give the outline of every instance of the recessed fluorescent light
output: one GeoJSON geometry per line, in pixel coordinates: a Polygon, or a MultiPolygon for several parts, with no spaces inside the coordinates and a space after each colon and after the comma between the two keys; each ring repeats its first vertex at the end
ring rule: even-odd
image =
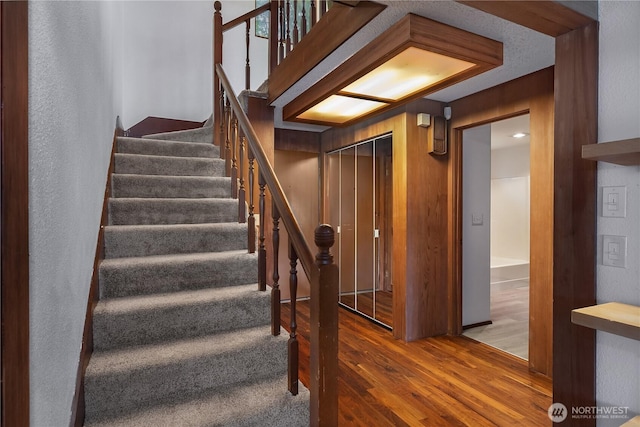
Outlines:
{"type": "Polygon", "coordinates": [[[525,133],[520,132],[513,134],[512,137],[517,138],[522,138],[526,136],[527,134],[525,133]]]}

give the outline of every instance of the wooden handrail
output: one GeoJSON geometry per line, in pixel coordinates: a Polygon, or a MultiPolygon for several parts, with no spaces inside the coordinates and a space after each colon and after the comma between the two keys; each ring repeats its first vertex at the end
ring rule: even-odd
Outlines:
{"type": "Polygon", "coordinates": [[[267,3],[249,12],[226,23],[222,27],[222,31],[225,32],[265,12],[270,10],[270,5],[271,4],[267,3]]]}
{"type": "Polygon", "coordinates": [[[317,269],[314,263],[314,257],[295,217],[286,196],[260,143],[254,129],[239,102],[225,73],[221,64],[216,64],[215,71],[228,97],[232,109],[236,115],[239,125],[242,129],[265,181],[271,192],[273,202],[277,208],[301,263],[309,280],[317,269]]]}
{"type": "Polygon", "coordinates": [[[220,85],[218,91],[225,94],[230,111],[229,118],[233,117],[238,129],[234,134],[241,133],[247,144],[252,157],[258,163],[261,195],[260,223],[261,247],[264,225],[263,190],[266,183],[271,193],[274,230],[273,252],[274,260],[274,283],[272,289],[272,335],[279,335],[280,315],[280,301],[277,246],[279,246],[278,223],[282,222],[289,236],[290,280],[292,304],[292,317],[290,338],[288,344],[288,359],[289,391],[293,394],[297,394],[298,373],[298,346],[295,317],[295,303],[297,283],[295,266],[299,260],[311,286],[310,377],[310,426],[337,426],[338,412],[337,378],[338,374],[338,269],[329,250],[335,241],[333,229],[324,223],[315,229],[315,243],[319,250],[314,257],[297,221],[281,185],[252,125],[235,94],[221,64],[215,64],[215,75],[220,85]]]}

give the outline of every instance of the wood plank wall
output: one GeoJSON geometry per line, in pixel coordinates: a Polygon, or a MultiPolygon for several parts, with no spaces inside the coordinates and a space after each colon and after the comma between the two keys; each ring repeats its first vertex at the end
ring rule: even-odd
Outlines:
{"type": "Polygon", "coordinates": [[[1,268],[2,366],[1,409],[3,426],[29,426],[29,265],[28,170],[28,2],[0,2],[0,91],[2,110],[0,126],[1,174],[1,268]]]}
{"type": "Polygon", "coordinates": [[[462,129],[523,114],[530,113],[531,199],[532,213],[531,217],[530,304],[530,368],[550,376],[552,372],[552,343],[553,235],[553,115],[554,96],[553,89],[554,71],[551,67],[455,101],[451,103],[452,113],[451,127],[453,136],[450,145],[449,194],[453,196],[449,200],[449,240],[452,244],[448,255],[450,294],[448,309],[450,314],[449,333],[458,334],[462,332],[461,295],[462,262],[461,258],[462,220],[461,215],[462,207],[461,181],[462,173],[462,129]]]}

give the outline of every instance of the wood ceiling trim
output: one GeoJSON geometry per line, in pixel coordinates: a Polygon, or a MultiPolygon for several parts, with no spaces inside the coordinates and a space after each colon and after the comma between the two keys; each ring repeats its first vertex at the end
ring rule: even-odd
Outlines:
{"type": "Polygon", "coordinates": [[[456,0],[458,2],[515,23],[553,37],[557,37],[576,29],[581,28],[591,23],[593,19],[557,2],[546,0],[534,1],[456,0]]]}

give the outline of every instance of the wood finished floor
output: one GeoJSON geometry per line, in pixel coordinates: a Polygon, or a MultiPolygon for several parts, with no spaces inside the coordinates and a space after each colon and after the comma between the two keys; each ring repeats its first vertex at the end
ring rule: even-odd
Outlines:
{"type": "MultiPolygon", "coordinates": [[[[373,292],[369,292],[359,293],[357,296],[358,299],[357,310],[365,315],[373,318],[390,327],[393,327],[393,312],[392,314],[393,300],[392,293],[385,291],[376,291],[375,296],[373,292]],[[375,299],[375,311],[374,308],[374,297],[375,299]]],[[[352,308],[356,308],[355,297],[352,293],[351,295],[340,295],[340,302],[352,308]]]]}
{"type": "MultiPolygon", "coordinates": [[[[546,413],[552,399],[550,378],[530,372],[524,360],[463,336],[458,337],[444,336],[424,339],[408,343],[394,339],[391,332],[345,309],[339,309],[339,426],[529,426],[536,427],[552,425],[546,413]]],[[[301,300],[298,304],[298,333],[300,344],[300,379],[307,387],[309,383],[309,305],[301,300]]],[[[289,325],[289,304],[282,304],[282,325],[289,325]]]]}
{"type": "Polygon", "coordinates": [[[529,347],[529,279],[505,281],[491,284],[491,316],[492,324],[472,328],[464,331],[464,335],[527,360],[529,347]]]}

